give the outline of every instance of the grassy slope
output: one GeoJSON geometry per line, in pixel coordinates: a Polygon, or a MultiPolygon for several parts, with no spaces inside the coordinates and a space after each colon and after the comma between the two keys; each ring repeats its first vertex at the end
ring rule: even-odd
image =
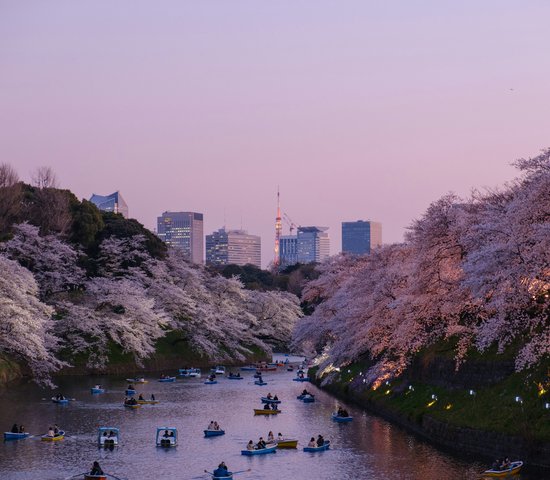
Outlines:
{"type": "Polygon", "coordinates": [[[401,379],[394,380],[390,385],[383,385],[377,390],[371,389],[356,393],[350,392],[350,384],[365,367],[360,364],[351,365],[341,372],[339,379],[329,388],[344,395],[352,393],[355,398],[362,403],[371,403],[395,413],[413,422],[420,423],[425,414],[437,419],[454,425],[518,436],[534,441],[550,442],[550,409],[544,409],[544,403],[550,403],[550,392],[540,395],[537,384],[544,381],[550,391],[550,359],[533,370],[513,374],[497,384],[477,389],[474,396],[467,390],[449,390],[432,385],[412,383],[414,390],[408,390],[409,384],[401,379]],[[433,395],[437,395],[437,401],[430,405],[433,395]],[[516,395],[522,398],[522,404],[515,401],[516,395]]]}

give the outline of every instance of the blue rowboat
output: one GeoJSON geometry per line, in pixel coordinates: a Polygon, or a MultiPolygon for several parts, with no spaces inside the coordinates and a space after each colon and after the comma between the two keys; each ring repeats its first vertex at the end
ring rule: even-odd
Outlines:
{"type": "Polygon", "coordinates": [[[91,393],[94,394],[100,394],[105,392],[105,389],[101,388],[97,388],[93,387],[92,389],[91,387],[91,393]]]}
{"type": "Polygon", "coordinates": [[[69,400],[69,399],[66,398],[62,399],[57,399],[54,397],[51,398],[51,399],[53,403],[62,404],[68,404],[69,400]]]}
{"type": "Polygon", "coordinates": [[[302,399],[303,402],[306,403],[311,403],[315,402],[315,399],[313,395],[304,395],[302,399]]]}
{"type": "Polygon", "coordinates": [[[273,404],[280,404],[281,402],[281,400],[278,400],[270,399],[266,397],[261,397],[261,399],[262,403],[273,404]]]}
{"type": "Polygon", "coordinates": [[[136,394],[136,390],[134,389],[126,389],[125,392],[126,395],[132,395],[136,394]]]}
{"type": "Polygon", "coordinates": [[[262,386],[267,385],[267,382],[265,382],[257,380],[257,381],[254,382],[255,386],[256,385],[262,386]]]}
{"type": "Polygon", "coordinates": [[[513,461],[508,468],[501,470],[492,470],[492,469],[484,471],[481,475],[484,477],[507,477],[512,475],[516,475],[519,472],[523,465],[523,461],[513,461]]]}
{"type": "Polygon", "coordinates": [[[220,436],[225,434],[225,431],[223,430],[213,430],[207,429],[205,430],[204,431],[204,436],[207,437],[220,436]]]}
{"type": "Polygon", "coordinates": [[[329,440],[325,440],[324,445],[317,447],[304,447],[303,450],[305,452],[315,452],[328,450],[330,447],[330,442],[329,440]]]}
{"type": "Polygon", "coordinates": [[[259,455],[272,453],[276,453],[277,446],[276,444],[271,446],[271,444],[267,444],[270,445],[265,448],[261,449],[249,450],[241,450],[241,454],[249,456],[254,455],[259,455]]]}
{"type": "Polygon", "coordinates": [[[162,378],[158,379],[158,382],[169,383],[174,382],[176,381],[176,377],[164,377],[166,378],[162,378]]]}
{"type": "Polygon", "coordinates": [[[217,380],[206,380],[204,383],[204,384],[209,385],[216,384],[218,383],[217,380]]]}
{"type": "Polygon", "coordinates": [[[301,378],[302,377],[296,377],[298,378],[294,378],[293,381],[302,382],[309,382],[310,380],[310,378],[309,377],[305,377],[301,378]]]}
{"type": "Polygon", "coordinates": [[[332,419],[337,422],[340,423],[344,423],[351,422],[353,419],[353,417],[349,416],[345,417],[337,416],[339,415],[335,412],[333,412],[332,415],[332,419]]]}
{"type": "Polygon", "coordinates": [[[24,439],[30,436],[30,433],[26,432],[20,433],[8,432],[4,432],[4,440],[17,440],[24,439]]]}

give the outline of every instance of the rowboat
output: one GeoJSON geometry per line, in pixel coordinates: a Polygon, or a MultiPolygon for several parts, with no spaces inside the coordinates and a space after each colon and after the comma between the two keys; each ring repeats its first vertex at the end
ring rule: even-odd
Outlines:
{"type": "Polygon", "coordinates": [[[262,403],[273,404],[280,404],[281,402],[281,400],[275,400],[271,398],[272,399],[265,397],[261,397],[261,399],[262,403]]]}
{"type": "Polygon", "coordinates": [[[313,395],[304,395],[302,399],[303,402],[306,403],[312,403],[316,400],[315,399],[313,395]]]}
{"type": "Polygon", "coordinates": [[[124,407],[132,409],[137,409],[141,407],[141,405],[139,403],[135,404],[124,403],[124,407]]]}
{"type": "Polygon", "coordinates": [[[211,372],[215,374],[221,375],[225,375],[225,373],[226,371],[224,366],[217,366],[212,368],[211,367],[211,372]]]}
{"type": "Polygon", "coordinates": [[[258,369],[254,366],[244,366],[239,368],[241,369],[239,370],[244,371],[255,371],[258,369]]]}
{"type": "Polygon", "coordinates": [[[50,436],[47,434],[42,435],[41,438],[42,441],[49,441],[51,442],[56,441],[60,441],[64,439],[65,432],[61,430],[60,430],[57,435],[51,436],[50,436]]]}
{"type": "Polygon", "coordinates": [[[257,381],[254,382],[255,385],[264,386],[262,385],[267,385],[267,382],[257,380],[257,381]]]}
{"type": "Polygon", "coordinates": [[[280,410],[274,410],[268,409],[270,410],[264,409],[254,409],[254,414],[257,415],[272,415],[277,414],[283,412],[280,410]]]}
{"type": "Polygon", "coordinates": [[[91,394],[100,394],[105,392],[105,389],[101,388],[92,387],[91,390],[91,394]]]}
{"type": "Polygon", "coordinates": [[[315,452],[328,450],[330,447],[330,442],[329,440],[325,440],[324,444],[322,446],[314,447],[304,447],[303,450],[305,452],[315,452]]]}
{"type": "Polygon", "coordinates": [[[168,448],[177,446],[177,429],[174,427],[157,427],[156,440],[156,446],[161,447],[168,448]],[[166,432],[171,435],[167,437],[165,436],[166,432]]]}
{"type": "Polygon", "coordinates": [[[134,389],[126,389],[125,392],[126,395],[132,395],[136,394],[136,390],[134,389]]]}
{"type": "Polygon", "coordinates": [[[298,440],[294,439],[284,439],[282,440],[277,440],[276,443],[278,448],[282,448],[291,449],[297,448],[298,440]]]}
{"type": "Polygon", "coordinates": [[[230,375],[226,377],[226,378],[230,380],[242,380],[245,378],[239,375],[230,375]]]}
{"type": "Polygon", "coordinates": [[[131,384],[145,384],[149,382],[142,377],[138,377],[140,378],[127,378],[126,381],[131,384]]]}
{"type": "Polygon", "coordinates": [[[194,378],[201,378],[201,370],[197,368],[193,369],[189,369],[189,375],[187,376],[194,378]]]}
{"type": "Polygon", "coordinates": [[[4,440],[15,440],[24,439],[30,436],[30,433],[26,432],[18,433],[20,432],[15,433],[13,432],[4,432],[4,440]]]}
{"type": "Polygon", "coordinates": [[[159,377],[158,382],[169,383],[174,382],[176,381],[176,377],[163,377],[165,378],[160,378],[159,377]]]}
{"type": "Polygon", "coordinates": [[[107,480],[107,477],[104,475],[95,475],[85,474],[84,476],[84,480],[107,480]]]}
{"type": "Polygon", "coordinates": [[[69,400],[69,399],[66,398],[62,399],[56,399],[55,397],[51,397],[52,402],[58,404],[68,404],[69,400]]]}
{"type": "Polygon", "coordinates": [[[204,383],[204,384],[209,385],[216,384],[218,383],[217,380],[206,380],[204,383]]]}
{"type": "Polygon", "coordinates": [[[233,474],[232,472],[228,472],[226,475],[222,476],[218,476],[216,475],[212,472],[205,471],[205,473],[207,473],[211,476],[213,480],[232,480],[233,478],[233,474]]]}
{"type": "Polygon", "coordinates": [[[266,371],[277,371],[277,367],[275,366],[259,366],[261,367],[257,367],[257,370],[266,371]]]}
{"type": "Polygon", "coordinates": [[[103,447],[112,448],[110,447],[118,446],[119,440],[120,430],[116,427],[98,427],[98,446],[103,447]]]}
{"type": "Polygon", "coordinates": [[[137,400],[137,403],[141,405],[145,405],[149,404],[153,405],[154,404],[158,404],[159,402],[160,401],[152,400],[137,400]]]}
{"type": "Polygon", "coordinates": [[[223,430],[217,430],[205,429],[204,432],[204,436],[207,437],[220,436],[225,434],[225,431],[223,430]]]}
{"type": "Polygon", "coordinates": [[[241,450],[241,454],[244,455],[259,455],[272,453],[276,453],[277,445],[275,444],[267,444],[266,448],[261,449],[247,450],[241,450]]]}
{"type": "Polygon", "coordinates": [[[310,378],[308,377],[297,377],[293,379],[293,381],[302,382],[309,382],[310,380],[310,378]]]}
{"type": "Polygon", "coordinates": [[[503,477],[518,474],[523,465],[523,461],[515,461],[511,463],[509,469],[499,470],[487,470],[482,473],[482,476],[487,477],[503,477]]]}
{"type": "Polygon", "coordinates": [[[350,422],[353,420],[353,417],[349,416],[345,417],[340,416],[335,412],[333,412],[332,415],[332,419],[337,422],[339,423],[343,423],[350,422]]]}

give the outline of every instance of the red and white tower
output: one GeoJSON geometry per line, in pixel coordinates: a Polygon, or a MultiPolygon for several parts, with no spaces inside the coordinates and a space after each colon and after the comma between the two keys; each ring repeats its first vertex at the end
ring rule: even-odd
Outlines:
{"type": "Polygon", "coordinates": [[[274,258],[274,267],[278,268],[280,264],[280,239],[282,232],[282,221],[280,207],[280,197],[279,188],[278,186],[277,195],[277,211],[275,227],[275,235],[274,258]]]}

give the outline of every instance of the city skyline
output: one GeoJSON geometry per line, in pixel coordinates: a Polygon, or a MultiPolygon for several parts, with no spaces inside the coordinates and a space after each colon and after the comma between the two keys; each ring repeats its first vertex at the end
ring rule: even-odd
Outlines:
{"type": "Polygon", "coordinates": [[[513,179],[517,173],[509,164],[520,157],[534,156],[548,144],[549,119],[543,98],[550,97],[550,66],[546,50],[550,37],[546,23],[550,4],[531,2],[528,7],[506,0],[443,5],[436,2],[392,4],[350,1],[346,9],[336,3],[320,0],[312,10],[308,4],[284,1],[260,5],[247,0],[234,4],[166,1],[161,9],[151,3],[123,0],[111,5],[100,2],[4,2],[0,19],[0,159],[13,165],[27,182],[36,166],[49,165],[56,171],[61,188],[69,188],[80,198],[88,198],[94,192],[122,191],[132,216],[152,230],[159,211],[180,210],[204,212],[206,232],[225,226],[250,230],[263,238],[262,266],[272,261],[277,184],[281,192],[281,208],[297,225],[326,225],[331,233],[333,255],[341,248],[340,222],[355,218],[370,218],[384,223],[384,243],[401,242],[406,228],[424,213],[431,202],[450,191],[466,197],[475,187],[495,187],[513,179]]]}

